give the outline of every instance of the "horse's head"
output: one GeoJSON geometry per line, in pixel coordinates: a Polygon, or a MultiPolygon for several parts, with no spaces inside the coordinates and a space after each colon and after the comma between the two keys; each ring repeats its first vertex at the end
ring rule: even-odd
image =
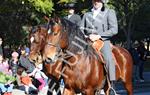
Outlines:
{"type": "Polygon", "coordinates": [[[30,35],[30,52],[29,57],[30,61],[34,62],[38,62],[36,61],[39,60],[40,55],[41,57],[41,52],[44,46],[46,37],[47,35],[47,29],[39,26],[37,27],[35,27],[30,35]]]}
{"type": "Polygon", "coordinates": [[[60,54],[62,50],[62,49],[66,47],[67,43],[64,30],[63,31],[63,27],[61,23],[61,19],[57,18],[54,18],[50,20],[51,27],[51,31],[48,35],[46,39],[46,42],[43,53],[43,58],[46,62],[50,63],[52,62],[56,62],[58,57],[59,55],[60,57],[60,54]]]}

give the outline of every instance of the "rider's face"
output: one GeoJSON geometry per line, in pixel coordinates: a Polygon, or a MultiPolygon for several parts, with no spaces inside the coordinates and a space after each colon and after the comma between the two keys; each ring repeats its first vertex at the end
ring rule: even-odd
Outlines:
{"type": "Polygon", "coordinates": [[[69,14],[74,14],[74,9],[69,9],[69,14]]]}
{"type": "Polygon", "coordinates": [[[93,1],[93,7],[96,9],[100,8],[101,6],[102,8],[102,2],[100,1],[93,1]]]}

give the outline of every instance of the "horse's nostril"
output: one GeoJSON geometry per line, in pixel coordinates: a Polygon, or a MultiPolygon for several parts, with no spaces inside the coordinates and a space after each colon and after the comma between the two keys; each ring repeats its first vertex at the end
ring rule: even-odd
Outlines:
{"type": "Polygon", "coordinates": [[[51,61],[53,59],[49,58],[47,59],[51,61]]]}
{"type": "Polygon", "coordinates": [[[36,62],[36,60],[33,60],[33,62],[36,62]]]}
{"type": "Polygon", "coordinates": [[[50,58],[48,58],[44,61],[47,63],[52,63],[52,59],[50,58]]]}
{"type": "Polygon", "coordinates": [[[48,62],[51,63],[52,61],[52,59],[50,58],[48,58],[48,62]]]}

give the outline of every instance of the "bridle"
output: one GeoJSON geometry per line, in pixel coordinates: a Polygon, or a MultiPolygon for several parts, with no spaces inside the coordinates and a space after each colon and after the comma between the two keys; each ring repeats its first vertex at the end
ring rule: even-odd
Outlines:
{"type": "Polygon", "coordinates": [[[56,61],[57,60],[63,56],[63,51],[59,44],[57,45],[54,44],[48,41],[46,45],[50,47],[51,45],[51,47],[55,47],[56,48],[56,52],[57,52],[54,59],[48,58],[45,59],[45,63],[50,64],[51,63],[55,63],[56,61]]]}
{"type": "MultiPolygon", "coordinates": [[[[61,59],[65,57],[64,51],[61,47],[59,43],[60,43],[60,40],[55,44],[49,41],[44,45],[46,45],[50,47],[51,45],[51,47],[55,47],[56,49],[56,54],[53,60],[51,58],[47,58],[45,59],[45,63],[49,63],[47,64],[51,63],[55,63],[57,59],[58,60],[63,60],[61,59]]],[[[61,33],[60,34],[58,38],[58,39],[62,39],[61,38],[63,34],[61,33]]],[[[54,22],[55,25],[60,25],[60,23],[58,23],[54,22]]],[[[59,32],[64,32],[61,30],[60,30],[59,32]]],[[[55,33],[55,31],[52,32],[55,33]]],[[[54,35],[55,35],[55,34],[54,33],[54,35]]]]}

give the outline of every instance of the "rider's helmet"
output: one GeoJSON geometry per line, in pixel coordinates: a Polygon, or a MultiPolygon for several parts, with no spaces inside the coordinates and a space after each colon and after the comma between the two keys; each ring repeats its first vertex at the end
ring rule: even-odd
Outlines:
{"type": "Polygon", "coordinates": [[[93,2],[97,2],[108,3],[108,0],[92,0],[93,2]]]}
{"type": "Polygon", "coordinates": [[[75,3],[73,1],[72,3],[68,3],[67,6],[68,9],[75,9],[76,7],[75,3]]]}

